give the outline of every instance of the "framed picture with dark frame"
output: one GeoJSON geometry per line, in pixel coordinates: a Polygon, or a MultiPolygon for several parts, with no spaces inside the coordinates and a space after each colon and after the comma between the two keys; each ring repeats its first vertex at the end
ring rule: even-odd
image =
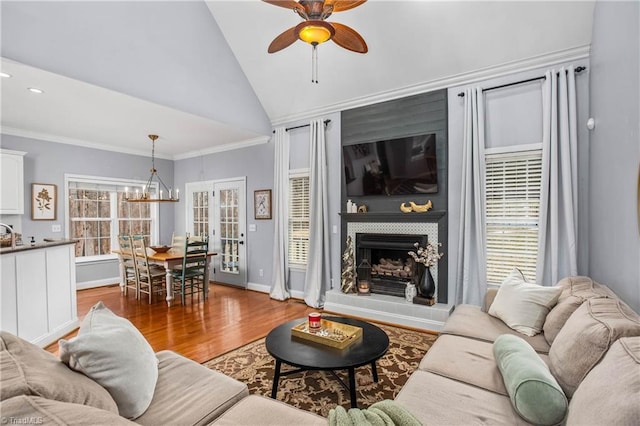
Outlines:
{"type": "Polygon", "coordinates": [[[32,220],[56,220],[57,196],[57,188],[55,184],[32,183],[32,192],[31,196],[32,212],[32,220]]]}
{"type": "Polygon", "coordinates": [[[267,220],[272,219],[271,194],[271,189],[265,189],[263,190],[258,190],[254,191],[254,218],[257,220],[267,220]]]}

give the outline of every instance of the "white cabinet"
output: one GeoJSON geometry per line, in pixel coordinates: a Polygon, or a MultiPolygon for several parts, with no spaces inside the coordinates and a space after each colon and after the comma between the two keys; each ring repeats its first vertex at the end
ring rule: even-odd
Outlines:
{"type": "Polygon", "coordinates": [[[0,214],[11,215],[20,215],[24,214],[24,184],[23,161],[25,152],[0,149],[0,214]]]}
{"type": "Polygon", "coordinates": [[[75,248],[74,241],[67,243],[51,245],[42,244],[35,248],[28,248],[0,254],[1,275],[0,294],[0,329],[11,332],[37,345],[46,346],[78,327],[75,274],[75,248]]]}

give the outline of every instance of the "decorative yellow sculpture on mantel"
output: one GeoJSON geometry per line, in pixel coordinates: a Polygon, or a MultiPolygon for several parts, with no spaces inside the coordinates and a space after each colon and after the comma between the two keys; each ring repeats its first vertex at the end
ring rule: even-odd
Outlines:
{"type": "Polygon", "coordinates": [[[403,213],[416,212],[426,212],[432,209],[432,203],[430,199],[426,204],[422,205],[418,205],[412,201],[408,203],[410,204],[410,206],[406,206],[405,202],[400,205],[400,209],[403,213]]]}

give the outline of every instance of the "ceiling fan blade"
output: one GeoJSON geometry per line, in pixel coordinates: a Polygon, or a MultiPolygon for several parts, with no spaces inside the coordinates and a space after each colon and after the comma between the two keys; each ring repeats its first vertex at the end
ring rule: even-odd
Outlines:
{"type": "Polygon", "coordinates": [[[293,9],[293,10],[305,12],[305,8],[296,1],[292,0],[262,0],[263,2],[277,6],[289,9],[293,9]]]}
{"type": "Polygon", "coordinates": [[[366,2],[366,0],[325,0],[325,7],[329,5],[333,5],[333,12],[338,12],[348,10],[356,7],[366,2]]]}
{"type": "Polygon", "coordinates": [[[332,40],[341,47],[358,53],[367,53],[368,49],[367,45],[361,35],[351,28],[343,24],[332,22],[330,24],[334,27],[335,33],[331,39],[332,40]]]}
{"type": "Polygon", "coordinates": [[[274,53],[279,51],[289,46],[298,40],[298,35],[295,29],[297,27],[291,27],[276,37],[271,43],[268,48],[268,53],[274,53]]]}

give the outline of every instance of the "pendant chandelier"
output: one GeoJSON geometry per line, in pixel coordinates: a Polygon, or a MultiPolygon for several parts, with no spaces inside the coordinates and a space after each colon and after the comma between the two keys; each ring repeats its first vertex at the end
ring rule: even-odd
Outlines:
{"type": "Polygon", "coordinates": [[[158,174],[155,165],[155,140],[158,139],[158,135],[153,135],[153,134],[148,136],[152,142],[152,167],[150,170],[151,174],[145,185],[142,186],[141,190],[137,189],[130,194],[128,188],[125,188],[125,201],[130,202],[179,202],[179,189],[176,189],[175,192],[164,183],[158,174]],[[158,194],[152,194],[151,191],[157,180],[158,194]]]}

